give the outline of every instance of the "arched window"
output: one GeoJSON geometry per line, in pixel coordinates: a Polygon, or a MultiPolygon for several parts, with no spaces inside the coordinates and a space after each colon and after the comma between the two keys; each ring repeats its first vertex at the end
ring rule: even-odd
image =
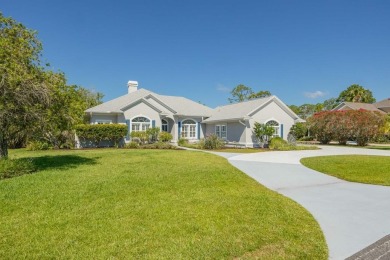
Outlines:
{"type": "Polygon", "coordinates": [[[139,131],[146,131],[149,127],[150,129],[150,119],[149,119],[145,117],[137,117],[132,119],[131,124],[132,131],[138,132],[139,131]]]}
{"type": "Polygon", "coordinates": [[[164,119],[161,120],[162,126],[161,130],[164,132],[168,132],[168,121],[164,119]]]}
{"type": "Polygon", "coordinates": [[[181,136],[182,138],[191,139],[196,139],[196,123],[194,120],[190,119],[185,119],[187,120],[182,121],[181,130],[181,136]]]}
{"type": "Polygon", "coordinates": [[[269,121],[265,124],[274,128],[273,138],[274,137],[280,137],[280,128],[279,123],[274,120],[271,120],[269,121]]]}

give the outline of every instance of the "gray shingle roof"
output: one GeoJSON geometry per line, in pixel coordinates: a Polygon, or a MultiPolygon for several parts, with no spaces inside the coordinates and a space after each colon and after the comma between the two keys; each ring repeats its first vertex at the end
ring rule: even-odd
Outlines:
{"type": "Polygon", "coordinates": [[[384,112],[380,110],[373,104],[366,103],[348,102],[344,102],[342,103],[334,109],[332,110],[339,110],[343,107],[346,106],[354,110],[358,110],[361,109],[370,111],[374,111],[382,113],[384,113],[384,112]]]}
{"type": "Polygon", "coordinates": [[[390,106],[390,98],[389,98],[382,100],[376,103],[374,103],[374,106],[380,109],[381,108],[389,108],[390,106]]]}
{"type": "Polygon", "coordinates": [[[296,120],[300,120],[300,118],[292,111],[281,101],[275,96],[268,96],[270,97],[261,98],[237,103],[233,104],[229,104],[224,106],[217,107],[214,111],[211,117],[202,122],[209,122],[229,120],[236,119],[242,119],[246,117],[250,117],[252,113],[271,102],[272,100],[276,102],[292,117],[296,120]]]}
{"type": "Polygon", "coordinates": [[[99,105],[88,109],[84,112],[101,113],[107,113],[111,112],[118,113],[123,113],[126,107],[135,102],[141,99],[145,99],[146,100],[156,98],[167,106],[165,113],[169,110],[173,110],[176,114],[181,115],[196,116],[194,115],[203,116],[210,116],[214,110],[206,106],[193,101],[183,97],[161,95],[157,94],[145,89],[138,89],[140,90],[122,96],[99,105]]]}

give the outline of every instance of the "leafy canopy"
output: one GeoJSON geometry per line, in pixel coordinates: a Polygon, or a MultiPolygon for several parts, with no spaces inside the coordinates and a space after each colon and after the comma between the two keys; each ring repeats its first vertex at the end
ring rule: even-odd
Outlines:
{"type": "Polygon", "coordinates": [[[256,93],[249,87],[242,84],[240,84],[237,86],[230,92],[232,97],[228,99],[230,103],[233,103],[245,101],[253,99],[267,97],[272,95],[269,91],[260,91],[256,93]]]}
{"type": "Polygon", "coordinates": [[[376,100],[373,96],[372,92],[368,89],[366,89],[363,87],[357,84],[353,84],[339,94],[339,96],[337,100],[339,102],[349,102],[368,103],[372,103],[376,102],[376,100]]]}

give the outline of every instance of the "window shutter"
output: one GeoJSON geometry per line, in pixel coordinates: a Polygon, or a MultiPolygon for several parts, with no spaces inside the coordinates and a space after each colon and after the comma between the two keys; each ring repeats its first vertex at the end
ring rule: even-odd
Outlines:
{"type": "Polygon", "coordinates": [[[281,134],[281,138],[283,138],[283,124],[281,124],[280,127],[281,134]]]}
{"type": "Polygon", "coordinates": [[[181,136],[181,123],[179,120],[178,125],[178,140],[181,136]]]}
{"type": "Polygon", "coordinates": [[[197,122],[197,139],[200,139],[200,124],[201,123],[197,122]]]}
{"type": "Polygon", "coordinates": [[[155,126],[155,120],[152,120],[152,128],[156,127],[155,126]]]}
{"type": "Polygon", "coordinates": [[[130,133],[131,127],[130,120],[126,120],[127,129],[128,129],[126,137],[126,140],[129,141],[130,139],[130,133]]]}

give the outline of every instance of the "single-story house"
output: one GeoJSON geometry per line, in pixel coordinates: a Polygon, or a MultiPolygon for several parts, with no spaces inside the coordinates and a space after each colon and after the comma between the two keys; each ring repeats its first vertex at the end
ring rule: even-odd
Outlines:
{"type": "Polygon", "coordinates": [[[369,103],[348,102],[343,102],[341,103],[333,109],[333,111],[344,110],[364,110],[378,112],[382,114],[390,113],[390,99],[386,99],[379,102],[371,104],[369,103]]]}
{"type": "Polygon", "coordinates": [[[135,81],[128,81],[128,94],[122,96],[86,110],[86,113],[89,115],[91,124],[108,124],[113,123],[126,124],[128,128],[128,134],[125,141],[129,142],[131,138],[130,133],[133,131],[144,131],[151,127],[158,127],[163,131],[171,133],[175,142],[182,138],[192,141],[196,141],[210,134],[215,134],[221,138],[229,142],[235,142],[247,147],[255,147],[257,143],[253,131],[254,122],[264,123],[268,124],[275,128],[275,136],[279,136],[286,139],[290,129],[295,123],[303,121],[276,96],[272,96],[218,107],[214,109],[188,99],[183,97],[160,95],[145,89],[138,89],[138,83],[135,81]]]}

